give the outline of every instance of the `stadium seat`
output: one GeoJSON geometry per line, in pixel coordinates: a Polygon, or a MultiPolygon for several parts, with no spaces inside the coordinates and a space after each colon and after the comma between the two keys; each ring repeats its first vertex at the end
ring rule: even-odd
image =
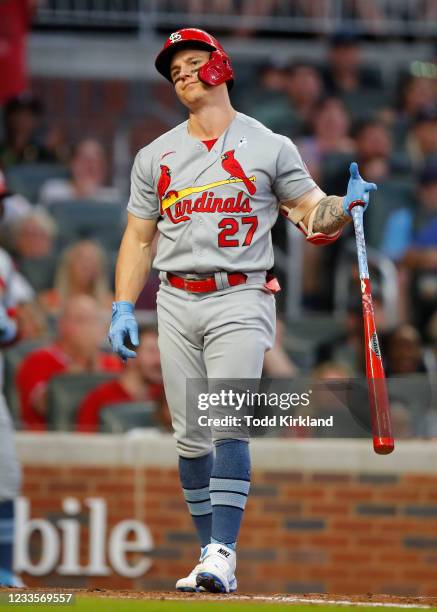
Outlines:
{"type": "Polygon", "coordinates": [[[114,373],[100,372],[91,373],[79,373],[75,374],[67,373],[58,375],[52,378],[48,385],[48,392],[47,429],[57,431],[73,431],[76,427],[76,417],[77,411],[82,400],[89,392],[100,384],[109,380],[114,379],[114,373]]]}
{"type": "Polygon", "coordinates": [[[75,241],[82,239],[94,239],[100,241],[105,248],[111,250],[118,250],[122,233],[123,208],[119,204],[80,200],[69,200],[49,205],[48,210],[58,225],[60,242],[59,247],[63,247],[75,241]]]}
{"type": "Polygon", "coordinates": [[[19,402],[15,379],[16,373],[19,365],[26,355],[35,350],[47,344],[47,339],[42,340],[32,340],[19,342],[10,348],[4,350],[3,354],[4,362],[4,392],[7,404],[17,429],[21,429],[21,424],[19,402]]]}
{"type": "Polygon", "coordinates": [[[59,164],[51,163],[26,163],[10,167],[6,172],[7,183],[10,190],[18,193],[24,196],[32,203],[37,203],[41,187],[47,180],[65,178],[69,177],[69,170],[65,167],[59,164]]]}
{"type": "Polygon", "coordinates": [[[144,428],[157,427],[157,423],[154,417],[157,407],[156,403],[152,402],[121,402],[110,404],[104,407],[100,413],[99,418],[99,431],[102,433],[122,433],[135,428],[144,428]]]}

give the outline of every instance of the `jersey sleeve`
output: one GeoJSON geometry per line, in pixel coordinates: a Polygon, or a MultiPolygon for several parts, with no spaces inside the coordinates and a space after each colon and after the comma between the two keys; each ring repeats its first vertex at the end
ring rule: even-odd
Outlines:
{"type": "Polygon", "coordinates": [[[291,140],[284,137],[283,143],[278,154],[276,166],[276,176],[273,182],[273,190],[279,202],[283,202],[295,199],[317,186],[311,177],[305,165],[297,148],[291,140]]]}
{"type": "Polygon", "coordinates": [[[153,181],[151,169],[151,159],[147,159],[146,151],[143,148],[136,156],[132,169],[131,176],[131,186],[130,197],[127,210],[135,216],[144,219],[155,219],[159,217],[160,212],[159,201],[153,185],[153,181]]]}

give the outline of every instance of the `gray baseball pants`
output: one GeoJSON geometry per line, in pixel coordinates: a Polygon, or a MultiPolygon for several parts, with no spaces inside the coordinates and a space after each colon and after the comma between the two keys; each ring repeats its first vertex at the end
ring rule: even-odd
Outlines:
{"type": "Polygon", "coordinates": [[[204,294],[192,293],[170,286],[166,280],[165,275],[161,273],[161,284],[157,298],[158,327],[162,369],[166,395],[170,410],[178,452],[181,456],[189,458],[199,457],[211,452],[215,435],[209,428],[199,426],[193,432],[194,419],[190,418],[190,427],[187,429],[187,417],[197,410],[197,406],[187,405],[186,379],[260,379],[262,371],[265,351],[272,347],[275,334],[275,297],[263,288],[265,274],[254,273],[249,276],[249,283],[204,294]]]}

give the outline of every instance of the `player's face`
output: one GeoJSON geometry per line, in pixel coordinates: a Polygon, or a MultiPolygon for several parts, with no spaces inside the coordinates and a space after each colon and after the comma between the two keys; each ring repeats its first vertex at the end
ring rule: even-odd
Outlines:
{"type": "Polygon", "coordinates": [[[176,93],[181,102],[186,106],[190,107],[203,98],[208,90],[208,86],[200,81],[198,77],[198,72],[201,66],[208,62],[210,55],[209,51],[190,49],[186,49],[176,53],[172,58],[171,67],[171,77],[174,84],[176,93]]]}

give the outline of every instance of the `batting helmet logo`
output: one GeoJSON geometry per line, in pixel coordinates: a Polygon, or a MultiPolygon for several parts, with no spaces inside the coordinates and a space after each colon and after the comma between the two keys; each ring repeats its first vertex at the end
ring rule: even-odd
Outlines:
{"type": "Polygon", "coordinates": [[[180,33],[178,32],[173,32],[169,37],[169,41],[172,43],[178,42],[178,41],[182,40],[182,37],[180,33]]]}

